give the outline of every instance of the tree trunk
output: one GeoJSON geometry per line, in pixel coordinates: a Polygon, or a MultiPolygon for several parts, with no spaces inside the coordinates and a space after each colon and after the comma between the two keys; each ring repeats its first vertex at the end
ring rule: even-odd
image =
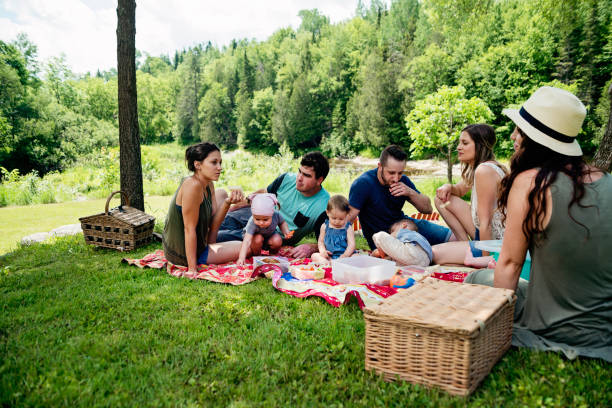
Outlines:
{"type": "Polygon", "coordinates": [[[610,99],[610,112],[606,130],[595,155],[592,164],[597,167],[605,171],[609,171],[612,163],[612,83],[608,90],[608,95],[610,99]]]}
{"type": "Polygon", "coordinates": [[[452,147],[450,144],[447,148],[447,173],[448,183],[452,184],[452,164],[453,166],[452,159],[452,147]]]}
{"type": "Polygon", "coordinates": [[[144,211],[144,200],[138,118],[135,60],[135,11],[136,5],[135,0],[118,0],[117,14],[118,18],[117,31],[118,95],[118,112],[120,156],[120,188],[129,195],[131,206],[144,211]]]}

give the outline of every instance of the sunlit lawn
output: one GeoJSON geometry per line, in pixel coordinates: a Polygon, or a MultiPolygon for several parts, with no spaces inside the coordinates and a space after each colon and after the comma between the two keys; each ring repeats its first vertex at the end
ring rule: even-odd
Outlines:
{"type": "MultiPolygon", "coordinates": [[[[120,263],[122,254],[107,250],[97,250],[85,245],[80,235],[16,250],[0,259],[0,406],[105,406],[465,406],[610,406],[612,385],[610,365],[599,360],[581,359],[569,362],[557,354],[511,349],[472,396],[465,399],[401,382],[388,383],[364,369],[364,316],[355,302],[337,309],[317,298],[298,299],[276,291],[267,279],[238,287],[171,277],[164,271],[130,267],[120,263]]],[[[137,258],[157,248],[160,244],[152,244],[129,255],[137,258]]]]}
{"type": "MultiPolygon", "coordinates": [[[[48,232],[63,225],[79,223],[78,218],[103,212],[106,199],[79,201],[51,204],[41,204],[26,206],[16,206],[0,208],[0,222],[2,234],[0,234],[0,255],[16,248],[22,237],[39,232],[48,232]]],[[[163,222],[171,196],[152,196],[145,198],[145,211],[163,222]]],[[[119,204],[119,198],[114,198],[110,204],[111,208],[119,204]]]]}
{"type": "MultiPolygon", "coordinates": [[[[26,247],[15,244],[22,236],[78,222],[79,217],[103,211],[105,200],[88,201],[0,208],[0,255],[0,292],[0,406],[413,406],[573,406],[612,406],[612,371],[609,364],[599,360],[568,361],[556,354],[511,349],[471,398],[464,399],[401,382],[388,383],[364,369],[364,315],[354,302],[337,310],[318,298],[300,300],[276,291],[266,279],[240,287],[174,278],[159,270],[142,270],[119,263],[124,254],[106,250],[97,250],[85,245],[81,234],[26,247]]],[[[171,197],[145,197],[146,211],[162,222],[171,197]]],[[[431,196],[440,180],[418,181],[417,188],[431,196]]],[[[136,258],[161,247],[153,243],[128,255],[136,258]]],[[[345,183],[336,188],[346,194],[349,186],[345,183]]],[[[404,211],[409,214],[415,210],[407,205],[404,211]]]]}

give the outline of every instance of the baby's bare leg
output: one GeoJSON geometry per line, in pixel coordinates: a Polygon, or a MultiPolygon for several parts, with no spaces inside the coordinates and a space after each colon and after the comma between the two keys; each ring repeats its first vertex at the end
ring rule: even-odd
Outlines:
{"type": "Polygon", "coordinates": [[[271,253],[275,253],[279,251],[282,245],[282,237],[277,233],[274,234],[268,238],[268,244],[271,253]]]}
{"type": "Polygon", "coordinates": [[[255,234],[253,237],[251,244],[251,249],[252,255],[257,256],[255,255],[260,255],[261,251],[264,241],[264,237],[260,234],[255,234]]]}

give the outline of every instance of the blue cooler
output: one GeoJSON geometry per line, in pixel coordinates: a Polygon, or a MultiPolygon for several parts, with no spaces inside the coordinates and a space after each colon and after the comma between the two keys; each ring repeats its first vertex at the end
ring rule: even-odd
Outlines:
{"type": "MultiPolygon", "coordinates": [[[[501,251],[502,240],[486,240],[482,241],[474,241],[474,246],[479,249],[490,252],[496,261],[499,259],[499,255],[501,251]]],[[[520,278],[524,279],[528,281],[529,280],[531,265],[531,258],[529,252],[527,252],[526,258],[521,271],[520,278]]]]}

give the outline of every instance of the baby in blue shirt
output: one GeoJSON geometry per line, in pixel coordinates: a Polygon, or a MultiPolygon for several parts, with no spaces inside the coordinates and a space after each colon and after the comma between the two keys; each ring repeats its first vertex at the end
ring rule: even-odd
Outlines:
{"type": "Polygon", "coordinates": [[[390,234],[383,231],[373,234],[373,240],[379,250],[401,265],[429,266],[433,257],[431,245],[422,235],[418,233],[416,224],[411,219],[401,219],[393,224],[390,229],[390,234]]]}
{"type": "Polygon", "coordinates": [[[352,225],[348,220],[348,216],[350,209],[348,200],[343,195],[334,195],[329,199],[326,211],[328,218],[321,226],[318,242],[319,252],[313,253],[311,258],[315,263],[327,265],[334,259],[349,257],[353,255],[355,251],[355,240],[352,225]]]}
{"type": "Polygon", "coordinates": [[[238,265],[244,265],[249,249],[252,255],[259,255],[263,247],[269,248],[272,253],[278,252],[282,244],[282,237],[277,231],[277,226],[288,239],[292,234],[287,223],[276,209],[278,202],[274,194],[264,193],[262,194],[256,194],[251,196],[251,209],[252,215],[249,219],[243,233],[243,240],[239,255],[237,262],[238,265]]]}

